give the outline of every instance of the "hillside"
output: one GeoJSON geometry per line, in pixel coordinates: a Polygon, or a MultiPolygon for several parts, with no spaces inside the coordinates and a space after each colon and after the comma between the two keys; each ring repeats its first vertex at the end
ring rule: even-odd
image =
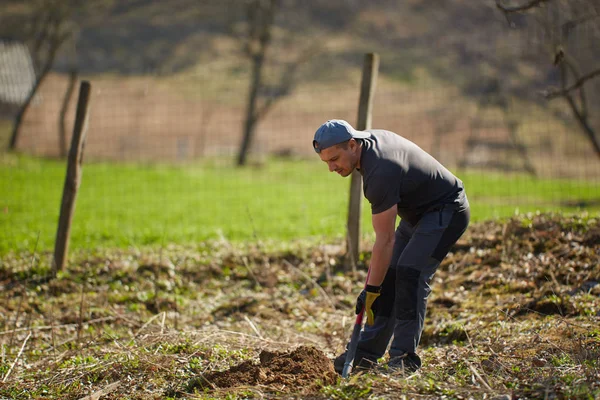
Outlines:
{"type": "MultiPolygon", "coordinates": [[[[436,76],[462,83],[472,79],[474,73],[481,78],[507,78],[516,74],[519,81],[524,78],[520,72],[523,61],[531,68],[548,65],[547,54],[533,54],[521,32],[510,27],[502,13],[497,10],[493,2],[471,2],[463,0],[414,1],[404,2],[381,0],[366,4],[337,0],[306,3],[285,0],[276,15],[271,60],[281,59],[284,52],[298,52],[304,43],[318,39],[327,50],[310,60],[312,66],[309,80],[342,78],[346,70],[361,67],[361,53],[368,51],[380,52],[383,56],[382,73],[401,80],[410,80],[415,68],[425,68],[436,76]]],[[[77,64],[82,74],[168,75],[188,71],[200,65],[222,62],[222,58],[234,58],[240,68],[244,63],[240,49],[222,49],[221,42],[243,34],[245,15],[244,1],[209,1],[176,0],[165,2],[154,0],[116,2],[104,1],[89,2],[87,7],[73,9],[72,20],[79,26],[75,43],[77,64]]],[[[57,70],[66,70],[71,63],[72,47],[65,45],[57,60],[57,70]]],[[[20,5],[6,10],[3,18],[26,18],[27,7],[20,5]]],[[[527,77],[534,83],[551,83],[553,79],[544,68],[540,75],[527,77]]],[[[23,35],[7,24],[0,32],[4,35],[23,35]]],[[[513,24],[524,25],[526,19],[517,15],[512,20],[513,24]]]]}

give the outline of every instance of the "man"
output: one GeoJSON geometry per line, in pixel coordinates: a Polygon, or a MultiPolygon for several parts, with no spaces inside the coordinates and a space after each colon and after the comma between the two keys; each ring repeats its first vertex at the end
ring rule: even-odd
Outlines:
{"type": "MultiPolygon", "coordinates": [[[[375,236],[367,285],[357,299],[356,313],[365,308],[367,322],[359,340],[354,362],[354,367],[371,368],[384,356],[389,344],[389,360],[387,364],[390,370],[415,371],[421,367],[421,360],[416,351],[423,330],[427,300],[431,290],[429,284],[440,263],[468,226],[470,215],[469,204],[461,181],[429,154],[412,142],[392,132],[384,130],[357,131],[345,120],[329,120],[316,131],[312,146],[331,171],[347,177],[356,169],[362,174],[364,194],[371,205],[375,236]],[[396,228],[396,216],[402,219],[396,228]]],[[[336,371],[341,374],[346,356],[344,352],[333,361],[336,371]]]]}

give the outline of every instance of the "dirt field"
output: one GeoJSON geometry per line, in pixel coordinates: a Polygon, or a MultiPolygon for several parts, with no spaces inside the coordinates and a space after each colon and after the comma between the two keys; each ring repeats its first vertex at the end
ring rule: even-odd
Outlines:
{"type": "MultiPolygon", "coordinates": [[[[409,398],[584,399],[600,397],[600,224],[599,220],[541,215],[516,217],[503,224],[488,222],[472,226],[441,266],[434,279],[429,311],[421,346],[424,367],[415,375],[403,376],[380,369],[342,381],[332,375],[331,360],[342,351],[352,329],[354,300],[366,276],[363,265],[355,275],[344,267],[342,247],[336,245],[296,243],[277,251],[269,242],[233,248],[228,242],[205,243],[191,249],[177,246],[97,253],[85,250],[74,257],[68,269],[49,282],[49,254],[9,256],[0,261],[0,341],[3,347],[0,362],[0,398],[22,399],[37,398],[79,399],[88,394],[104,399],[223,398],[409,398]]],[[[371,254],[364,252],[365,263],[371,254]]]]}
{"type": "MultiPolygon", "coordinates": [[[[87,160],[152,161],[183,162],[211,157],[228,157],[236,154],[240,144],[245,108],[245,80],[225,81],[216,89],[205,82],[194,82],[187,86],[185,79],[160,80],[152,77],[138,78],[105,78],[91,79],[93,90],[91,98],[90,127],[85,151],[87,160]]],[[[465,165],[474,167],[489,166],[525,171],[526,161],[514,147],[502,112],[496,109],[478,109],[474,101],[466,98],[454,87],[424,80],[406,87],[380,78],[374,100],[373,127],[392,130],[414,141],[449,166],[465,165]]],[[[353,82],[333,88],[302,86],[291,96],[278,103],[258,127],[252,151],[254,159],[260,159],[269,154],[309,156],[314,154],[310,145],[314,131],[321,123],[330,118],[343,118],[355,123],[358,101],[359,77],[353,82]]],[[[586,178],[600,177],[600,165],[587,142],[573,124],[571,132],[562,124],[535,107],[514,104],[509,118],[521,121],[516,134],[518,142],[528,149],[527,160],[540,176],[586,178]]],[[[27,115],[18,145],[19,150],[38,155],[53,156],[59,155],[59,118],[67,83],[66,76],[51,75],[43,86],[37,99],[27,115]]],[[[66,117],[66,135],[71,133],[77,95],[75,90],[66,117]]]]}

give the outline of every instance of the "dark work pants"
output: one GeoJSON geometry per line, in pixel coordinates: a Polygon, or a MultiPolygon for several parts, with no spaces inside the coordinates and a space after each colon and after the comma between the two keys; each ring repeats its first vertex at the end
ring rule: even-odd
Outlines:
{"type": "Polygon", "coordinates": [[[375,360],[383,356],[392,338],[391,346],[389,350],[390,358],[415,353],[423,330],[428,296],[431,292],[430,283],[440,263],[467,228],[470,217],[469,203],[465,195],[460,204],[444,205],[426,213],[422,217],[414,226],[402,219],[396,231],[394,249],[391,263],[383,283],[381,295],[377,301],[377,311],[374,325],[370,326],[365,325],[358,344],[357,355],[375,360]]]}

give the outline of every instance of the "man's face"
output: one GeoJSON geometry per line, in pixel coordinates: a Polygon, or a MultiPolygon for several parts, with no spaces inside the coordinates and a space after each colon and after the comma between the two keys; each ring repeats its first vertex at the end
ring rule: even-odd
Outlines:
{"type": "Polygon", "coordinates": [[[321,160],[327,163],[330,172],[336,172],[343,177],[350,175],[357,166],[358,158],[358,143],[351,139],[344,150],[344,145],[336,145],[322,150],[319,154],[321,160]]]}

